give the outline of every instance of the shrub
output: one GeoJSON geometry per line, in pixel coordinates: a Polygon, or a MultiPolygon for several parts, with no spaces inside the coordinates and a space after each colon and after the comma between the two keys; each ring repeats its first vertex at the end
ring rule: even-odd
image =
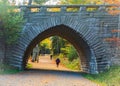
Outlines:
{"type": "Polygon", "coordinates": [[[68,52],[67,56],[69,61],[74,61],[72,60],[77,59],[78,55],[76,50],[73,46],[69,46],[71,47],[68,47],[68,52]]]}

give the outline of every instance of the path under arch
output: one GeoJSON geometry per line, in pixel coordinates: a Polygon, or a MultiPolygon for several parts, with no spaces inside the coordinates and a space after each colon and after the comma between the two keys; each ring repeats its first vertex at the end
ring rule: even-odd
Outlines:
{"type": "Polygon", "coordinates": [[[55,59],[50,60],[50,55],[48,54],[49,55],[39,56],[39,63],[35,62],[31,62],[31,60],[28,61],[28,63],[29,63],[33,66],[29,69],[41,69],[54,70],[63,70],[66,71],[64,70],[69,71],[73,71],[69,69],[64,66],[60,63],[59,67],[57,68],[56,66],[55,59]]]}

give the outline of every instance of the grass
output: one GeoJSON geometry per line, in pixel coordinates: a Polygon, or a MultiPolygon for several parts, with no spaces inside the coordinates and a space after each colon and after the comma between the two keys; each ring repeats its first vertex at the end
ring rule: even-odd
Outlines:
{"type": "Polygon", "coordinates": [[[4,64],[0,64],[0,74],[14,74],[19,72],[21,71],[16,68],[14,68],[10,66],[4,64]]]}
{"type": "Polygon", "coordinates": [[[32,68],[32,64],[28,63],[27,64],[26,68],[32,68]]]}
{"type": "Polygon", "coordinates": [[[75,59],[71,62],[67,60],[62,59],[62,61],[61,61],[64,66],[72,70],[80,70],[80,66],[79,59],[75,59]]]}
{"type": "Polygon", "coordinates": [[[59,57],[61,62],[60,64],[64,65],[65,67],[70,69],[73,70],[80,70],[80,63],[78,62],[80,62],[79,58],[72,60],[74,61],[69,61],[68,58],[64,57],[64,55],[60,54],[59,56],[55,56],[54,57],[55,60],[57,57],[59,57]]]}
{"type": "Polygon", "coordinates": [[[120,66],[116,65],[113,66],[108,70],[102,73],[94,75],[95,74],[83,74],[84,77],[89,79],[97,83],[101,86],[120,86],[120,66]]]}

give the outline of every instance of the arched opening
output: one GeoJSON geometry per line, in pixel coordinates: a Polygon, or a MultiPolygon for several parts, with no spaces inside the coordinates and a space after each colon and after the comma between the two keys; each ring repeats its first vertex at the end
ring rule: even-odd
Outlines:
{"type": "Polygon", "coordinates": [[[49,70],[55,70],[70,71],[81,71],[81,66],[80,62],[81,62],[77,52],[73,45],[66,40],[58,36],[52,36],[43,40],[38,44],[35,47],[32,52],[30,57],[29,58],[26,68],[29,69],[40,69],[44,70],[42,69],[49,70]],[[60,66],[59,63],[57,67],[56,61],[57,59],[60,60],[60,66]]]}
{"type": "Polygon", "coordinates": [[[91,51],[89,46],[86,41],[81,34],[77,32],[73,29],[67,26],[63,25],[57,25],[57,26],[49,28],[38,35],[34,38],[28,46],[24,54],[23,62],[22,62],[23,64],[22,65],[25,70],[26,65],[28,61],[28,58],[31,53],[31,52],[35,46],[37,44],[44,39],[51,36],[55,36],[56,35],[61,37],[69,41],[76,49],[78,53],[79,57],[81,60],[82,71],[84,71],[89,72],[90,70],[90,64],[89,64],[91,57],[91,51]]]}

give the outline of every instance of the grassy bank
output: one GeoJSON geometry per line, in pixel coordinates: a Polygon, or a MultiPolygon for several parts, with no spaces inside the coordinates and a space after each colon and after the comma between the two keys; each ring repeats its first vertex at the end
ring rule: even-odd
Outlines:
{"type": "Polygon", "coordinates": [[[4,64],[0,64],[0,74],[14,74],[20,72],[19,70],[10,66],[4,64]]]}
{"type": "Polygon", "coordinates": [[[62,64],[66,67],[72,70],[80,70],[80,66],[79,59],[75,59],[71,62],[67,60],[61,59],[61,64],[62,64]]]}
{"type": "Polygon", "coordinates": [[[54,59],[56,59],[58,57],[60,58],[61,64],[62,65],[63,65],[67,68],[71,69],[72,70],[80,70],[80,62],[79,58],[72,60],[74,61],[69,61],[68,58],[67,58],[60,54],[59,56],[55,56],[54,55],[54,59]]]}
{"type": "Polygon", "coordinates": [[[108,70],[102,73],[96,75],[88,74],[83,74],[83,76],[89,79],[98,83],[99,84],[101,85],[99,86],[120,86],[120,66],[116,65],[113,66],[108,70]]]}

